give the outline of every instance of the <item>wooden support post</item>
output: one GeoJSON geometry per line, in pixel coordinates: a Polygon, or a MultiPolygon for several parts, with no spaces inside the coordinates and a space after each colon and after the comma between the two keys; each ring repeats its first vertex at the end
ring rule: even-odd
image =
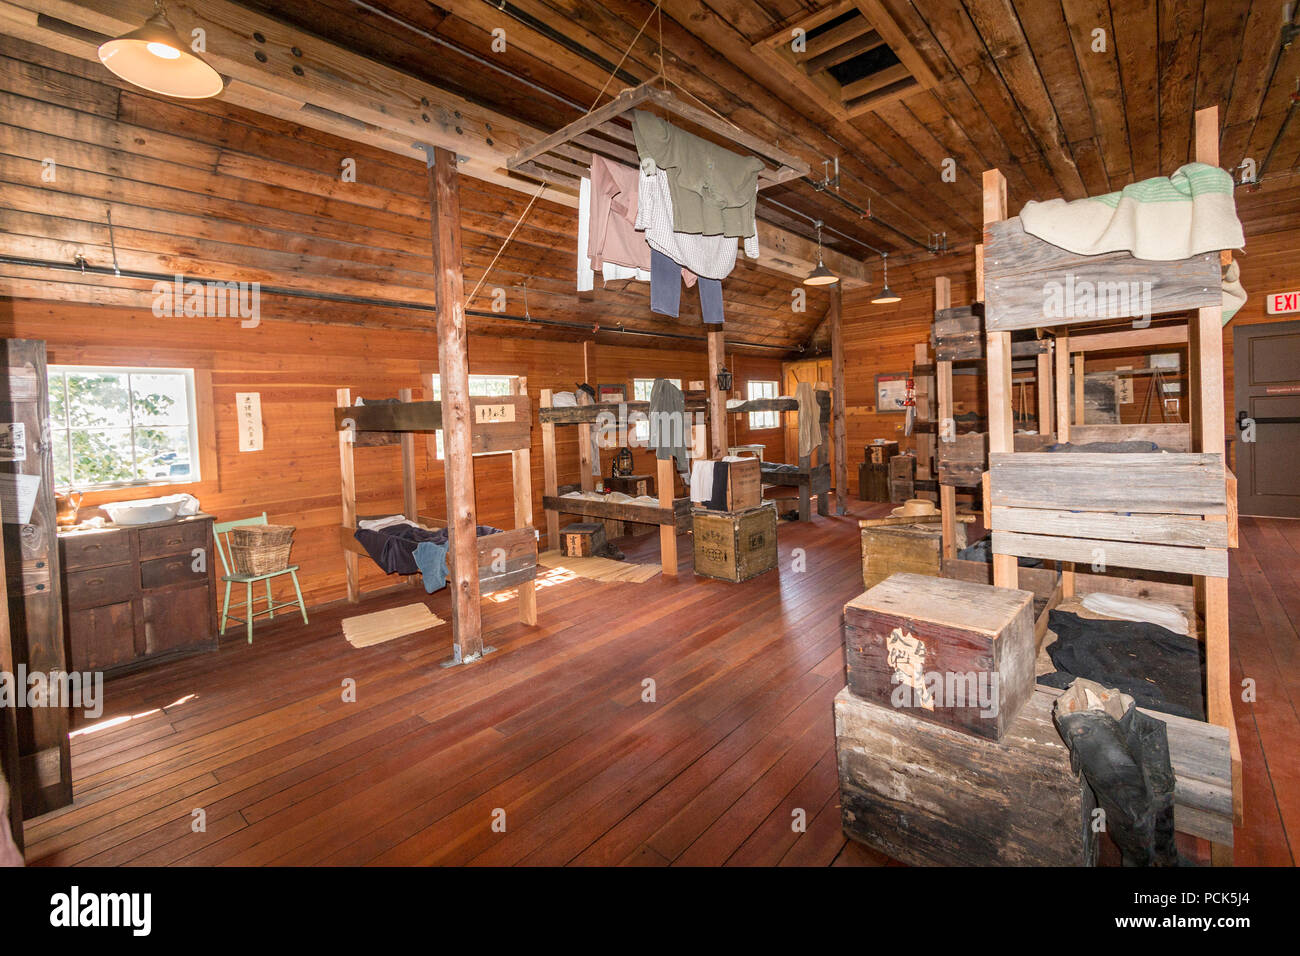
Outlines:
{"type": "Polygon", "coordinates": [[[1053,393],[1052,380],[1053,358],[1050,351],[1052,339],[1043,339],[1048,345],[1049,350],[1038,354],[1036,362],[1037,430],[1041,436],[1054,433],[1053,414],[1055,397],[1053,393]]]}
{"type": "Polygon", "coordinates": [[[454,665],[479,658],[485,651],[482,637],[477,544],[477,524],[471,430],[466,321],[463,305],[464,297],[457,153],[438,146],[429,169],[432,196],[433,256],[436,274],[437,328],[445,459],[444,468],[448,509],[449,567],[454,665]]]}
{"type": "MultiPolygon", "coordinates": [[[[592,425],[585,423],[577,425],[580,468],[580,485],[583,491],[594,491],[595,483],[593,472],[592,425]]],[[[583,342],[583,381],[591,385],[594,372],[594,352],[595,342],[583,342]]],[[[577,397],[579,404],[590,404],[595,401],[579,389],[577,397]]],[[[596,455],[595,461],[596,470],[599,470],[599,459],[596,455]]]]}
{"type": "MultiPolygon", "coordinates": [[[[23,789],[20,774],[19,741],[16,709],[10,706],[0,707],[0,788],[7,788],[8,802],[6,815],[3,797],[6,795],[0,791],[0,827],[7,827],[19,851],[24,850],[23,809],[23,789]]],[[[8,604],[8,579],[6,574],[4,549],[0,546],[0,673],[15,674],[15,660],[8,604]]]]}
{"type": "Polygon", "coordinates": [[[841,283],[836,282],[829,289],[830,302],[828,311],[832,356],[832,421],[833,437],[832,458],[837,515],[845,515],[848,495],[848,469],[845,382],[845,363],[842,328],[842,290],[841,283]]]}
{"type": "Polygon", "coordinates": [[[727,431],[726,396],[718,387],[718,374],[725,365],[725,339],[723,330],[709,331],[707,336],[709,379],[708,383],[709,411],[710,456],[714,459],[721,459],[727,452],[727,431]]]}
{"type": "MultiPolygon", "coordinates": [[[[534,521],[532,489],[531,448],[526,446],[511,451],[515,528],[532,527],[534,521]]],[[[518,588],[518,616],[520,623],[531,626],[537,624],[536,582],[531,579],[520,584],[518,588]]],[[[520,377],[517,381],[517,396],[527,396],[526,378],[520,377]]]]}
{"type": "MultiPolygon", "coordinates": [[[[556,425],[544,421],[541,425],[543,444],[544,483],[544,496],[552,498],[558,497],[558,478],[556,456],[556,425]]],[[[546,549],[551,550],[558,550],[560,546],[559,529],[559,513],[552,509],[546,509],[545,514],[547,533],[546,549]]],[[[550,407],[552,403],[552,391],[545,389],[540,391],[540,407],[550,407]]]]}
{"type": "Polygon", "coordinates": [[[1085,411],[1085,355],[1081,352],[1076,352],[1073,357],[1073,377],[1074,405],[1073,420],[1075,424],[1082,425],[1086,424],[1085,411]]]}
{"type": "MultiPolygon", "coordinates": [[[[671,510],[673,505],[675,485],[674,458],[657,460],[657,487],[659,506],[671,510]]],[[[663,574],[676,576],[678,563],[676,533],[676,525],[660,525],[661,568],[663,574]]]]}
{"type": "MultiPolygon", "coordinates": [[[[939,431],[938,453],[942,455],[945,444],[955,439],[952,368],[952,361],[935,361],[936,372],[935,376],[938,405],[939,431]]],[[[940,502],[943,558],[956,559],[956,489],[953,485],[940,484],[940,502]]],[[[949,278],[940,276],[935,278],[935,312],[951,308],[951,284],[949,278]]]]}
{"type": "MultiPolygon", "coordinates": [[[[354,532],[356,528],[356,497],[354,447],[355,429],[347,429],[338,431],[340,461],[342,508],[342,526],[354,532]]],[[[359,602],[359,576],[358,555],[353,551],[344,549],[347,600],[354,604],[359,602]]],[[[351,408],[350,388],[336,389],[336,407],[351,408]]]]}
{"type": "MultiPolygon", "coordinates": [[[[1196,403],[1192,421],[1193,450],[1225,457],[1225,425],[1222,325],[1222,308],[1218,306],[1198,310],[1189,338],[1189,366],[1196,371],[1192,395],[1196,403]]],[[[1205,638],[1208,721],[1229,729],[1235,817],[1239,823],[1244,817],[1241,755],[1232,706],[1232,691],[1230,674],[1229,591],[1227,578],[1206,578],[1204,583],[1206,632],[1205,638]]],[[[1195,120],[1195,149],[1197,161],[1218,167],[1219,163],[1219,122],[1217,106],[1196,111],[1195,120]]],[[[1214,843],[1211,856],[1215,865],[1231,865],[1232,848],[1214,843]]],[[[1228,510],[1235,514],[1235,479],[1229,479],[1227,493],[1233,497],[1228,510]]]]}
{"type": "MultiPolygon", "coordinates": [[[[1057,336],[1054,344],[1056,441],[1064,443],[1070,441],[1071,415],[1071,359],[1070,337],[1062,330],[1057,336]]],[[[1063,597],[1069,598],[1075,596],[1076,590],[1074,562],[1060,562],[1061,576],[1061,586],[1063,597]]]]}
{"type": "MultiPolygon", "coordinates": [[[[419,510],[415,447],[416,437],[415,432],[401,432],[400,437],[402,468],[403,500],[403,515],[412,521],[418,521],[419,510]]],[[[406,403],[412,402],[412,390],[408,388],[399,389],[399,401],[406,403]]],[[[414,585],[420,583],[422,577],[418,574],[406,576],[407,583],[414,585]]]]}
{"type": "MultiPolygon", "coordinates": [[[[987,332],[986,361],[988,397],[989,454],[1014,452],[1014,425],[1011,401],[1012,381],[1010,332],[987,332]]],[[[983,218],[985,226],[1007,218],[1006,180],[998,169],[985,171],[983,175],[983,218]]],[[[993,554],[994,585],[1016,588],[1018,584],[1018,562],[1016,556],[993,554]]],[[[984,276],[983,247],[977,250],[977,272],[984,276]]]]}

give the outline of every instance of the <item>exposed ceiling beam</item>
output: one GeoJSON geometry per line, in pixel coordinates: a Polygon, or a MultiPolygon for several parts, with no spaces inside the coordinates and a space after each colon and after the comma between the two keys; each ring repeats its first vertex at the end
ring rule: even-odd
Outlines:
{"type": "MultiPolygon", "coordinates": [[[[468,101],[462,97],[227,0],[170,3],[169,16],[183,35],[199,25],[206,31],[206,59],[229,80],[220,98],[239,106],[413,158],[423,155],[413,145],[419,141],[453,150],[462,158],[463,174],[531,194],[538,184],[508,174],[505,161],[522,147],[542,139],[548,133],[468,101]]],[[[0,21],[8,34],[95,62],[98,39],[79,31],[112,37],[136,28],[154,12],[153,0],[0,0],[0,21]]],[[[756,265],[800,278],[816,265],[816,244],[798,234],[764,223],[760,232],[761,254],[756,265]]],[[[851,288],[865,286],[868,272],[863,262],[828,248],[823,250],[824,263],[851,288]]],[[[576,208],[577,196],[552,187],[543,194],[547,200],[576,208]]]]}

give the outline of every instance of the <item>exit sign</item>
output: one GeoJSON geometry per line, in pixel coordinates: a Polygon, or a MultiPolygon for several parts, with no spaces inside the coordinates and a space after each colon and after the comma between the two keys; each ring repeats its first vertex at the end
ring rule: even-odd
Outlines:
{"type": "Polygon", "coordinates": [[[1267,314],[1286,314],[1300,312],[1300,291],[1285,292],[1268,294],[1266,298],[1266,308],[1267,314]]]}

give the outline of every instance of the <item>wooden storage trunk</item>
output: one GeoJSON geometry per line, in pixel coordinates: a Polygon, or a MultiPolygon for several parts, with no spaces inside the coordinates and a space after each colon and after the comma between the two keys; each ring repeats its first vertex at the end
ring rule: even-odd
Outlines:
{"type": "Polygon", "coordinates": [[[1036,650],[1032,592],[914,574],[896,574],[844,605],[845,652],[848,687],[857,697],[927,720],[993,740],[1001,739],[1034,689],[1036,650]]]}
{"type": "Polygon", "coordinates": [[[775,502],[769,501],[756,508],[736,512],[694,511],[693,517],[694,568],[697,575],[735,582],[745,581],[775,568],[777,563],[777,511],[775,502]]]}
{"type": "Polygon", "coordinates": [[[591,556],[604,548],[606,544],[606,533],[604,524],[599,522],[572,523],[563,528],[561,534],[561,555],[568,557],[584,557],[591,556]]]}
{"type": "Polygon", "coordinates": [[[620,492],[635,497],[652,494],[654,485],[652,475],[632,475],[603,478],[605,488],[612,492],[620,492]]]}
{"type": "Polygon", "coordinates": [[[843,831],[846,835],[908,865],[1091,866],[1097,862],[1097,837],[1090,825],[1095,800],[1085,780],[1071,768],[1070,755],[1051,719],[1052,694],[1039,691],[1032,694],[1000,743],[972,737],[953,729],[916,719],[909,712],[856,699],[846,687],[837,697],[834,706],[843,831]]]}
{"type": "Polygon", "coordinates": [[[727,506],[724,512],[734,512],[760,507],[762,500],[761,461],[756,458],[748,458],[741,461],[728,462],[727,495],[727,506]]]}
{"type": "MultiPolygon", "coordinates": [[[[904,572],[940,577],[942,568],[942,531],[939,522],[921,524],[871,527],[861,529],[863,578],[864,588],[870,589],[893,574],[904,572]]],[[[955,547],[962,548],[966,547],[966,524],[958,522],[955,527],[955,547]]]]}
{"type": "Polygon", "coordinates": [[[864,461],[875,464],[886,464],[895,456],[899,454],[899,442],[891,440],[884,440],[871,443],[864,446],[865,455],[864,461]]]}
{"type": "Polygon", "coordinates": [[[864,501],[879,502],[888,502],[890,493],[889,484],[889,467],[888,463],[875,464],[870,462],[864,462],[859,465],[859,499],[864,501]]]}

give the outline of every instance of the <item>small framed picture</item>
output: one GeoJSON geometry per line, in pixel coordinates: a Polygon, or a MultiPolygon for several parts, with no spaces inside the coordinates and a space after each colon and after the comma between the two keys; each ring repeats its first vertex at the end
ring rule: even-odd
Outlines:
{"type": "Polygon", "coordinates": [[[597,384],[597,401],[603,403],[622,403],[627,401],[627,387],[623,384],[597,384]]]}
{"type": "Polygon", "coordinates": [[[890,413],[905,414],[907,407],[907,387],[908,377],[907,373],[883,373],[875,375],[876,397],[876,413],[890,413]]]}

